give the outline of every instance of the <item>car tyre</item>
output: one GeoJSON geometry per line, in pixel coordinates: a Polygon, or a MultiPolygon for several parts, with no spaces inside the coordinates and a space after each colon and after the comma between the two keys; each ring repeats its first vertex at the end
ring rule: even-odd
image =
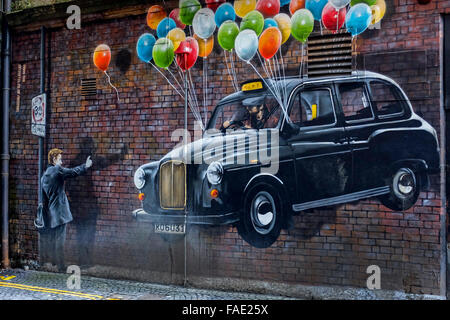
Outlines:
{"type": "Polygon", "coordinates": [[[248,191],[244,198],[243,209],[241,213],[239,222],[237,224],[237,229],[240,236],[249,244],[257,248],[268,248],[277,240],[280,234],[283,222],[282,205],[281,198],[277,190],[270,186],[257,186],[248,191]]]}
{"type": "Polygon", "coordinates": [[[392,210],[398,211],[407,210],[413,206],[416,202],[419,196],[421,187],[421,182],[420,175],[416,173],[410,168],[406,167],[402,167],[395,171],[395,172],[390,178],[389,182],[390,192],[387,194],[380,197],[382,204],[392,210]]]}

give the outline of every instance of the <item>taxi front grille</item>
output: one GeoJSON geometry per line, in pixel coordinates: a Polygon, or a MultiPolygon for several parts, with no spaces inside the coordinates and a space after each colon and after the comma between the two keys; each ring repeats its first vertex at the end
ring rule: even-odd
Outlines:
{"type": "Polygon", "coordinates": [[[159,182],[160,198],[160,205],[162,209],[183,210],[186,204],[186,166],[183,162],[179,161],[171,160],[173,161],[168,161],[162,164],[160,168],[160,178],[159,182]]]}

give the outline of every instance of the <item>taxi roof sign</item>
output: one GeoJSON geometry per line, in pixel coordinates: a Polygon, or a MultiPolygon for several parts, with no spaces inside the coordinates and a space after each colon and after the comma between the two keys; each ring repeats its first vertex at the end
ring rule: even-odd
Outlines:
{"type": "Polygon", "coordinates": [[[265,89],[264,85],[262,80],[252,80],[244,82],[241,85],[241,91],[245,92],[256,91],[260,91],[265,89]]]}

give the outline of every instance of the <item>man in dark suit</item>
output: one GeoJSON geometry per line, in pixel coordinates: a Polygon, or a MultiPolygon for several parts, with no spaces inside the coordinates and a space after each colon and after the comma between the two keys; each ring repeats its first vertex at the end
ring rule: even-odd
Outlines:
{"type": "Polygon", "coordinates": [[[58,267],[58,271],[65,272],[64,257],[64,246],[66,234],[66,224],[73,220],[64,186],[65,179],[76,177],[85,173],[88,168],[92,166],[92,161],[89,156],[85,163],[72,169],[62,167],[62,151],[59,149],[51,149],[48,155],[49,166],[42,177],[41,181],[43,192],[43,215],[45,228],[41,232],[40,243],[42,255],[42,262],[49,262],[54,264],[58,267]]]}

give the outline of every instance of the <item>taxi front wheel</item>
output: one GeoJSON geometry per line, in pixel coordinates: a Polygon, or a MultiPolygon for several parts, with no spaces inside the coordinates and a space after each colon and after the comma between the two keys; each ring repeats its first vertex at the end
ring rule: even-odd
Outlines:
{"type": "Polygon", "coordinates": [[[400,168],[391,176],[389,184],[390,189],[390,193],[387,194],[380,197],[380,201],[384,205],[390,209],[397,211],[407,210],[413,206],[416,202],[420,193],[421,184],[420,175],[415,173],[413,170],[407,167],[400,168]]]}
{"type": "Polygon", "coordinates": [[[282,210],[280,196],[277,190],[270,186],[256,186],[250,190],[245,196],[243,210],[241,213],[240,220],[237,225],[237,229],[240,236],[248,243],[257,248],[266,248],[271,246],[278,238],[280,234],[282,223],[282,210]]]}

